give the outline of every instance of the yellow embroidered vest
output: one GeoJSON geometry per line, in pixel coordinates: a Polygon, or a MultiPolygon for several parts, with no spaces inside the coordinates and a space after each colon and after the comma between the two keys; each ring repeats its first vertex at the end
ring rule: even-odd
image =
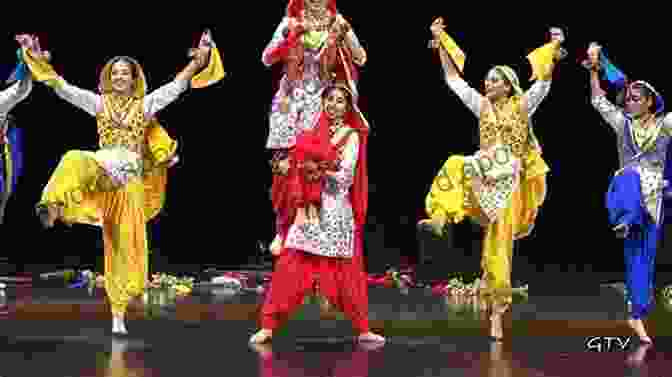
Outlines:
{"type": "Polygon", "coordinates": [[[509,100],[502,104],[492,104],[485,98],[481,106],[479,130],[480,138],[480,149],[487,149],[493,146],[499,137],[502,143],[510,147],[512,152],[516,157],[521,158],[525,156],[529,149],[530,140],[529,135],[529,125],[527,112],[522,105],[520,96],[513,96],[509,100]]]}
{"type": "Polygon", "coordinates": [[[103,111],[98,113],[97,117],[97,122],[99,138],[99,144],[101,148],[106,148],[118,146],[126,148],[143,156],[146,142],[145,132],[149,123],[145,118],[144,111],[144,99],[108,94],[102,96],[103,104],[103,111]]]}

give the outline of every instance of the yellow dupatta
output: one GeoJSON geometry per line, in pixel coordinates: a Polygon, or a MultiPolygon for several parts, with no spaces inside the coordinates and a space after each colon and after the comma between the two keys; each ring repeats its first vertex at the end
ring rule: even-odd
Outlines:
{"type": "Polygon", "coordinates": [[[198,89],[207,87],[221,81],[226,75],[223,65],[223,61],[217,47],[212,38],[210,30],[206,30],[203,34],[199,43],[199,47],[208,47],[210,50],[210,54],[208,66],[192,78],[190,87],[198,89]]]}
{"type": "Polygon", "coordinates": [[[445,31],[441,31],[439,37],[439,41],[441,45],[446,51],[451,59],[458,69],[460,73],[463,73],[464,66],[465,64],[466,56],[462,49],[457,45],[453,38],[448,35],[445,31]]]}
{"type": "Polygon", "coordinates": [[[560,41],[552,41],[532,51],[527,57],[532,67],[532,74],[530,79],[531,81],[538,80],[549,80],[551,79],[556,59],[559,53],[560,47],[560,41]]]}

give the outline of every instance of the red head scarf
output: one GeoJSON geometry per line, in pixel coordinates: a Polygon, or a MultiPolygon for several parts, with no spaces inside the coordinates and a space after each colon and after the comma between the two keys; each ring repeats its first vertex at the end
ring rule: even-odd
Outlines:
{"type": "MultiPolygon", "coordinates": [[[[290,0],[287,7],[287,17],[300,18],[304,9],[305,0],[290,0]]],[[[328,0],[327,8],[333,15],[337,15],[336,0],[328,0]]]]}
{"type": "MultiPolygon", "coordinates": [[[[353,98],[351,90],[344,85],[337,84],[324,91],[325,97],[333,89],[337,88],[347,91],[350,102],[350,108],[344,119],[345,124],[356,132],[359,137],[359,147],[354,179],[349,194],[354,214],[357,227],[363,227],[366,221],[368,206],[368,177],[367,150],[369,130],[363,123],[359,115],[353,109],[352,102],[353,98]]],[[[328,135],[329,131],[329,117],[324,109],[320,115],[316,131],[320,135],[328,135]]]]}
{"type": "MultiPolygon", "coordinates": [[[[294,18],[301,19],[305,4],[305,0],[290,0],[287,7],[286,16],[290,18],[294,18]]],[[[351,54],[348,49],[340,48],[340,49],[343,54],[352,79],[357,83],[359,74],[357,68],[353,63],[351,54]]],[[[336,75],[336,81],[346,81],[345,67],[341,64],[339,64],[335,71],[336,75]]],[[[328,0],[327,7],[332,16],[336,16],[338,12],[336,5],[336,0],[328,0]]],[[[337,60],[341,62],[340,56],[337,60]]]]}

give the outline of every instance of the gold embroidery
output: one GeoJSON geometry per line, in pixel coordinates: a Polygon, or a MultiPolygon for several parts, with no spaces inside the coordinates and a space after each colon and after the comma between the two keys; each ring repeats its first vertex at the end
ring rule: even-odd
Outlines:
{"type": "Polygon", "coordinates": [[[634,120],[632,123],[632,131],[636,145],[643,150],[647,150],[652,147],[654,147],[659,134],[661,128],[659,124],[648,125],[644,126],[652,119],[647,119],[643,121],[634,120]]]}
{"type": "Polygon", "coordinates": [[[97,119],[99,138],[99,144],[101,148],[116,146],[122,146],[134,152],[142,154],[145,143],[145,134],[147,123],[144,115],[143,100],[137,98],[107,94],[103,96],[104,111],[98,114],[97,119]]]}
{"type": "Polygon", "coordinates": [[[503,144],[510,146],[513,153],[516,157],[521,158],[525,156],[530,147],[530,143],[527,114],[522,109],[520,96],[514,96],[504,103],[498,104],[491,104],[487,102],[483,104],[479,127],[480,131],[480,135],[481,149],[487,149],[496,143],[498,137],[500,137],[503,144]]]}

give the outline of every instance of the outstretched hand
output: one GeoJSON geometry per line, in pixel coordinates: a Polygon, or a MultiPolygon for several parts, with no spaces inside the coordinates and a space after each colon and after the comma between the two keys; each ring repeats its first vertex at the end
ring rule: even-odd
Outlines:
{"type": "Polygon", "coordinates": [[[34,35],[26,34],[20,34],[15,37],[15,39],[21,47],[24,47],[30,50],[32,55],[35,55],[36,58],[41,58],[47,61],[47,62],[51,61],[51,55],[49,51],[43,51],[41,48],[38,37],[34,35]]]}
{"type": "Polygon", "coordinates": [[[583,64],[587,69],[595,70],[599,68],[599,59],[601,50],[601,46],[595,42],[591,42],[588,48],[587,53],[588,58],[583,64]]]}
{"type": "Polygon", "coordinates": [[[202,46],[198,48],[194,48],[190,49],[188,54],[199,68],[203,67],[207,64],[210,52],[210,47],[202,46]]]}

